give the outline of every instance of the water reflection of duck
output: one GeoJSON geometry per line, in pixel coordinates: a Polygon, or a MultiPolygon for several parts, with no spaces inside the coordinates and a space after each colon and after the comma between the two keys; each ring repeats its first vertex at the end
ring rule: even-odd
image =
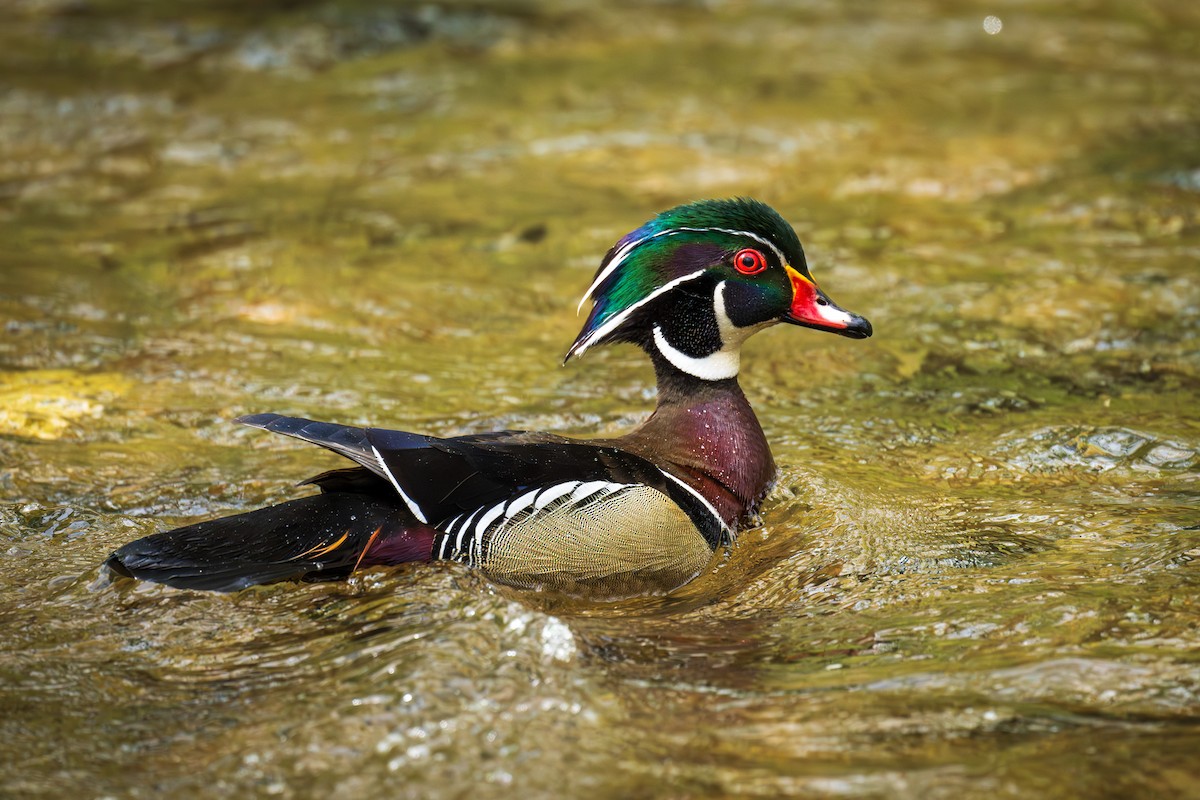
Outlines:
{"type": "Polygon", "coordinates": [[[658,387],[657,409],[637,430],[616,439],[574,440],[547,433],[499,432],[444,439],[377,428],[360,428],[269,414],[241,417],[241,423],[317,443],[357,463],[307,480],[322,492],[262,509],[145,537],[121,547],[105,562],[115,573],[179,587],[227,590],[276,581],[340,579],[363,567],[451,559],[476,567],[493,580],[518,587],[541,587],[594,598],[617,598],[672,589],[694,578],[752,516],[772,483],[776,469],[760,426],[737,381],[741,345],[750,335],[780,321],[863,339],[873,332],[868,320],[837,307],[812,281],[796,232],[773,209],[755,200],[700,201],[664,212],[620,240],[606,255],[585,298],[594,301],[586,322],[567,354],[568,360],[601,343],[630,342],[644,349],[655,365],[658,387]]]}

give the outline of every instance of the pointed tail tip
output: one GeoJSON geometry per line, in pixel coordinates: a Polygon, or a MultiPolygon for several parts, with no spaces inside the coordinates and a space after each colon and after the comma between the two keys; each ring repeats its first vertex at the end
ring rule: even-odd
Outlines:
{"type": "Polygon", "coordinates": [[[234,422],[240,424],[265,429],[273,422],[283,416],[275,413],[266,412],[241,415],[234,418],[234,422]]]}
{"type": "Polygon", "coordinates": [[[185,589],[230,592],[256,585],[288,581],[314,581],[343,580],[360,568],[431,560],[436,529],[415,523],[391,498],[353,492],[332,492],[305,496],[261,509],[205,521],[136,539],[113,552],[103,563],[113,575],[185,589]]]}
{"type": "Polygon", "coordinates": [[[102,566],[118,576],[126,578],[135,578],[134,574],[125,564],[121,559],[120,550],[118,550],[108,556],[108,558],[104,561],[102,566]]]}

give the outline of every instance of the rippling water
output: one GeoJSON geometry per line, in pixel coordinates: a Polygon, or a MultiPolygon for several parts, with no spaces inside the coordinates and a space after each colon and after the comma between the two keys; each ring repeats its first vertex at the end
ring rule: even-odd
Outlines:
{"type": "Polygon", "coordinates": [[[525,2],[384,7],[364,4],[144,4],[21,0],[0,31],[0,544],[0,793],[17,797],[441,796],[780,797],[1198,796],[1200,738],[1200,344],[1200,17],[1191,3],[1073,5],[666,3],[647,8],[525,2]],[[794,220],[822,286],[875,323],[876,338],[859,343],[797,330],[770,330],[748,345],[742,376],[783,471],[762,518],[715,571],[672,596],[598,606],[498,589],[453,564],[371,571],[338,585],[281,585],[216,596],[106,579],[96,566],[116,545],[167,526],[295,496],[294,482],[336,464],[335,457],[230,424],[238,413],[271,411],[449,435],[505,427],[611,434],[632,426],[653,404],[652,372],[634,350],[598,351],[565,369],[557,364],[579,326],[572,309],[606,247],[653,212],[689,198],[758,195],[794,220]]]}

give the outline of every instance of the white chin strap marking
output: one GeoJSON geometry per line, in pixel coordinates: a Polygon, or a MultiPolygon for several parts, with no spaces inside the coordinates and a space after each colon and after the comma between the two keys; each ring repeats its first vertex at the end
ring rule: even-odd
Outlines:
{"type": "Polygon", "coordinates": [[[725,281],[721,281],[714,290],[713,307],[722,344],[718,351],[702,357],[694,357],[680,351],[668,341],[660,326],[656,324],[653,329],[654,342],[659,351],[668,362],[685,373],[704,380],[720,380],[735,377],[739,374],[741,346],[750,335],[766,325],[759,325],[740,328],[733,324],[726,311],[724,296],[725,281]]]}
{"type": "Polygon", "coordinates": [[[654,341],[659,351],[673,366],[690,375],[705,380],[719,380],[733,377],[738,374],[740,366],[740,348],[729,349],[724,347],[716,352],[701,358],[692,357],[678,350],[668,342],[660,327],[656,324],[653,329],[654,341]]]}

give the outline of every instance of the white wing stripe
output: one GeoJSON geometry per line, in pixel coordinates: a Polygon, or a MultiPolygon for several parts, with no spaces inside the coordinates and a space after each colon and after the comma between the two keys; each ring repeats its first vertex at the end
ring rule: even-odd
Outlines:
{"type": "Polygon", "coordinates": [[[384,473],[418,521],[424,524],[428,524],[428,521],[421,509],[404,491],[394,476],[376,447],[371,444],[371,449],[377,462],[384,473]]]}
{"type": "Polygon", "coordinates": [[[551,502],[568,494],[581,484],[578,480],[554,485],[543,490],[537,499],[534,505],[535,510],[540,510],[546,507],[551,502]]]}
{"type": "Polygon", "coordinates": [[[510,502],[506,509],[505,514],[506,519],[510,519],[533,503],[535,497],[541,489],[535,488],[517,498],[510,502]]]}
{"type": "Polygon", "coordinates": [[[726,523],[724,519],[704,496],[684,481],[662,468],[658,468],[661,473],[666,477],[688,492],[701,502],[706,509],[718,522],[725,531],[732,537],[733,533],[733,529],[726,523]]]}
{"type": "Polygon", "coordinates": [[[459,530],[455,539],[454,551],[456,555],[463,553],[463,539],[464,535],[471,527],[473,521],[482,509],[482,507],[474,511],[464,522],[462,526],[459,530]]]}
{"type": "Polygon", "coordinates": [[[504,513],[504,503],[502,502],[494,506],[486,513],[482,516],[476,526],[474,537],[477,541],[482,539],[484,533],[491,524],[504,513]]]}
{"type": "Polygon", "coordinates": [[[572,492],[571,497],[572,504],[580,505],[582,501],[602,491],[608,490],[604,493],[610,493],[623,486],[622,484],[605,481],[594,481],[583,483],[572,492]]]}

